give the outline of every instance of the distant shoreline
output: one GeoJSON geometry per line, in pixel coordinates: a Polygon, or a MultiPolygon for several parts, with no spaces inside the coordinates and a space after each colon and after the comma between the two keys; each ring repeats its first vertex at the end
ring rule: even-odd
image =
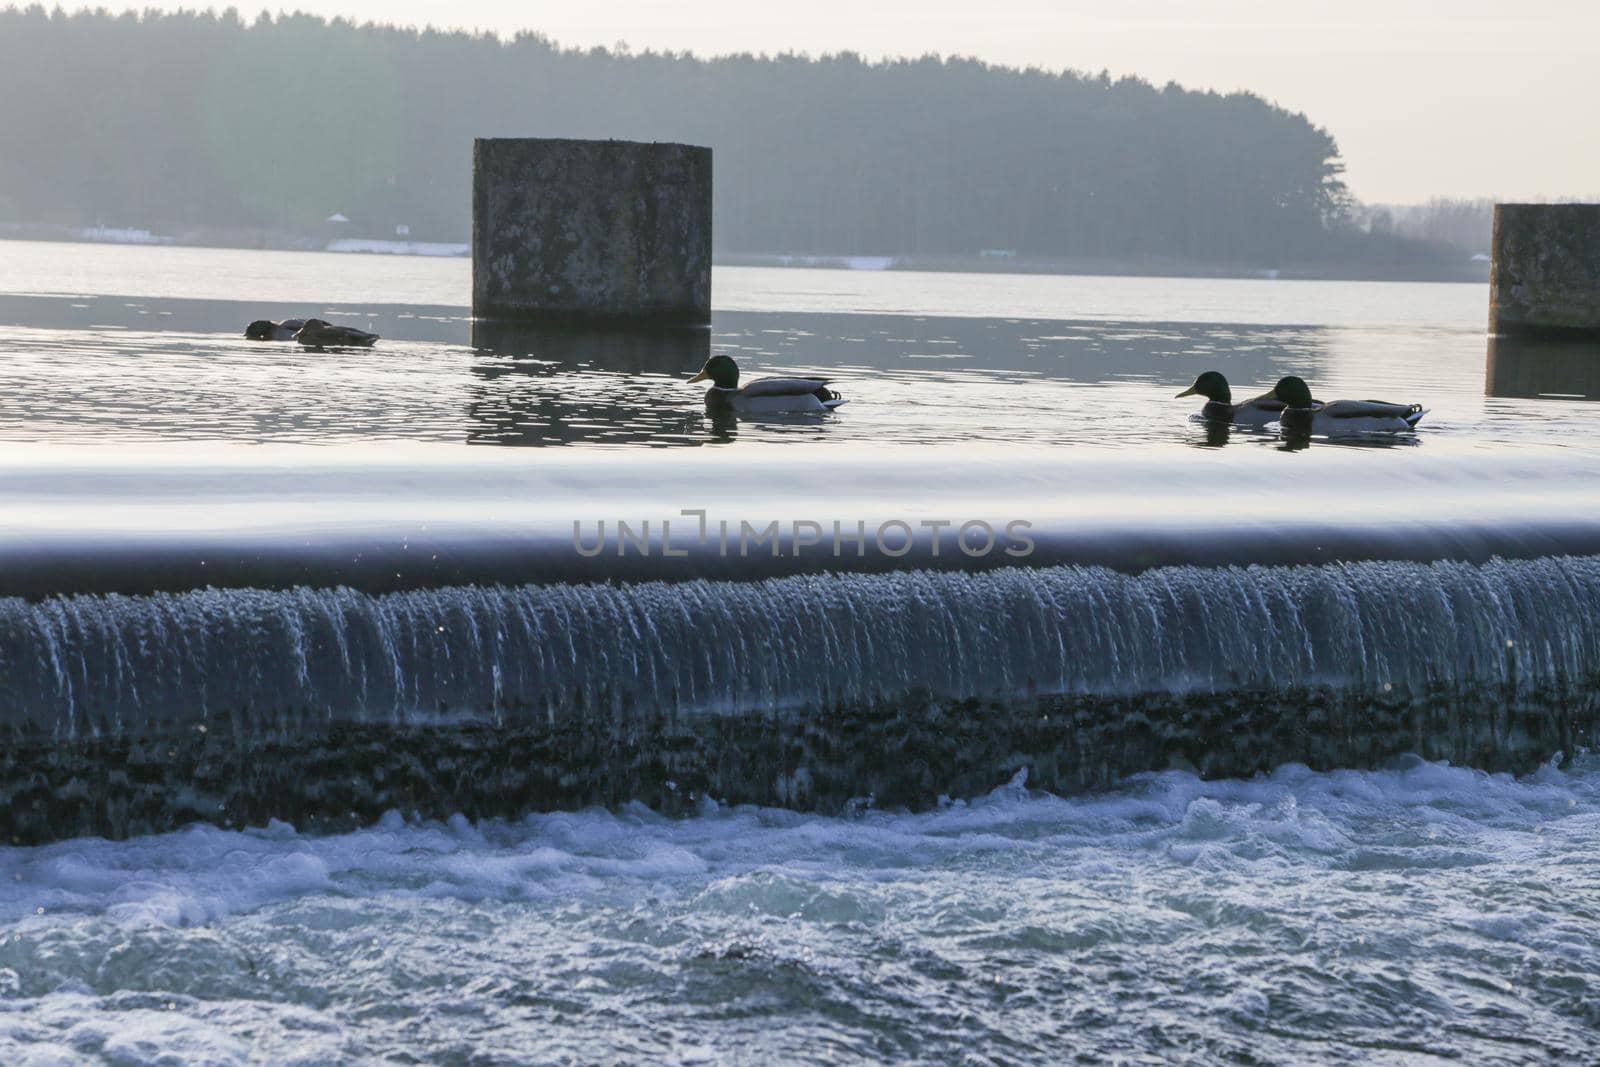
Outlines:
{"type": "MultiPolygon", "coordinates": [[[[1488,280],[1488,263],[1464,259],[1458,267],[1353,263],[1292,263],[1270,266],[1190,260],[1177,257],[1111,258],[1085,257],[1033,257],[992,251],[974,254],[823,255],[803,253],[721,252],[714,254],[715,265],[847,270],[1282,280],[1414,281],[1484,283],[1488,280]]],[[[294,251],[460,258],[471,255],[469,244],[368,238],[336,235],[310,236],[269,230],[204,228],[169,235],[138,228],[72,227],[50,224],[0,223],[0,239],[158,247],[201,247],[267,251],[294,251]]]]}
{"type": "Polygon", "coordinates": [[[1351,263],[1290,263],[1274,266],[1199,261],[1173,257],[1122,258],[947,255],[912,254],[889,256],[863,256],[725,252],[713,256],[717,265],[856,270],[1193,278],[1283,280],[1418,281],[1487,283],[1489,274],[1487,262],[1471,262],[1464,252],[1459,268],[1351,263]]]}

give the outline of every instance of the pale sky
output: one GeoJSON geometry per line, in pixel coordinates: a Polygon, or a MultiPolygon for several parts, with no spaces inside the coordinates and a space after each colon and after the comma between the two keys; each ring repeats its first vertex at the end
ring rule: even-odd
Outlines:
{"type": "Polygon", "coordinates": [[[1191,88],[1249,89],[1328,128],[1340,143],[1352,191],[1368,202],[1409,202],[1436,195],[1517,199],[1600,194],[1600,0],[953,0],[455,0],[296,0],[293,9],[409,25],[540,32],[567,46],[628,45],[709,55],[740,51],[859,52],[868,55],[961,54],[1010,65],[1137,74],[1159,85],[1173,79],[1191,88]]]}

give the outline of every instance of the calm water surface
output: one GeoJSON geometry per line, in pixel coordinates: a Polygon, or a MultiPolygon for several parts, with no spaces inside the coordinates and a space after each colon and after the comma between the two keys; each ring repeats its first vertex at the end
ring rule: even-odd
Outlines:
{"type": "MultiPolygon", "coordinates": [[[[1422,402],[1432,410],[1417,441],[1432,451],[1550,445],[1591,449],[1599,411],[1577,399],[1485,396],[1487,287],[1467,285],[977,275],[722,268],[715,275],[716,322],[710,341],[660,342],[472,327],[467,309],[470,264],[466,260],[0,242],[0,440],[38,442],[163,441],[342,443],[401,439],[445,443],[651,445],[797,443],[855,446],[988,442],[1116,448],[1206,444],[1192,400],[1172,400],[1201,370],[1219,369],[1248,397],[1289,372],[1305,377],[1323,397],[1356,396],[1422,402]],[[713,422],[702,409],[700,389],[683,384],[711,350],[734,355],[747,374],[805,372],[829,375],[852,400],[836,417],[713,422]],[[245,341],[239,334],[250,319],[310,314],[376,329],[385,339],[370,352],[318,353],[245,341]]],[[[1584,392],[1584,383],[1538,382],[1527,392],[1584,392]]],[[[1234,434],[1230,442],[1271,449],[1274,434],[1234,434]]]]}
{"type": "MultiPolygon", "coordinates": [[[[872,810],[835,818],[707,805],[698,819],[666,820],[641,810],[534,816],[518,823],[418,822],[400,813],[345,837],[310,837],[286,825],[0,850],[0,1060],[7,1063],[650,1062],[1171,1062],[1520,1063],[1593,1060],[1600,998],[1600,771],[1589,758],[1518,781],[1429,763],[1317,774],[1292,766],[1253,782],[1208,782],[1170,771],[1092,798],[1060,799],[1003,784],[990,796],[917,815],[872,810]]],[[[718,270],[712,336],[653,345],[622,337],[473,329],[467,261],[0,242],[0,535],[44,542],[73,531],[148,536],[284,522],[397,526],[424,512],[472,522],[535,522],[558,500],[652,501],[832,499],[845,484],[861,507],[926,498],[1036,502],[1067,515],[1063,485],[1097,515],[1183,523],[1185,503],[1266,524],[1320,510],[1365,508],[1363,520],[1599,514],[1600,412],[1584,353],[1489,354],[1483,286],[718,270]],[[1420,401],[1432,409],[1416,439],[1394,447],[1283,448],[1275,433],[1209,436],[1175,394],[1204,369],[1222,369],[1242,396],[1292,372],[1323,394],[1420,401]],[[826,372],[853,401],[831,417],[713,422],[686,378],[713,349],[736,355],[748,373],[826,372]],[[373,351],[317,354],[241,339],[248,320],[311,314],[380,331],[373,351]],[[556,452],[459,446],[577,446],[556,452]]]]}

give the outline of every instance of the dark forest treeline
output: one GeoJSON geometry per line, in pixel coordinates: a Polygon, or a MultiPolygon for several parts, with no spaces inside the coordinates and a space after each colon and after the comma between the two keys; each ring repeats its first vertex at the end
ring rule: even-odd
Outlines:
{"type": "Polygon", "coordinates": [[[476,136],[560,136],[682,141],[711,145],[716,151],[716,246],[723,251],[946,254],[1004,247],[1026,256],[1171,257],[1240,262],[1350,258],[1369,237],[1342,225],[1347,203],[1336,144],[1326,131],[1253,95],[1200,92],[1124,79],[1003,68],[968,59],[928,58],[869,63],[853,55],[697,58],[687,55],[563,49],[538,35],[499,37],[357,24],[296,14],[246,22],[235,13],[65,13],[34,7],[0,10],[0,220],[173,229],[221,225],[311,231],[333,211],[349,215],[357,232],[380,236],[404,222],[415,239],[466,240],[469,234],[471,139],[476,136]]]}

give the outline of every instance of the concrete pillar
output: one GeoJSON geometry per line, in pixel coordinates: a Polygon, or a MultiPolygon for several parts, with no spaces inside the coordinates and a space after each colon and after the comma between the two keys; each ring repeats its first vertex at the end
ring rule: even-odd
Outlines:
{"type": "Polygon", "coordinates": [[[702,326],[710,323],[712,160],[710,148],[677,144],[522,138],[474,141],[473,261],[473,312],[478,317],[615,325],[702,326]]]}
{"type": "Polygon", "coordinates": [[[1498,334],[1592,334],[1600,339],[1600,204],[1497,204],[1495,208],[1491,284],[1490,332],[1498,334]]]}

